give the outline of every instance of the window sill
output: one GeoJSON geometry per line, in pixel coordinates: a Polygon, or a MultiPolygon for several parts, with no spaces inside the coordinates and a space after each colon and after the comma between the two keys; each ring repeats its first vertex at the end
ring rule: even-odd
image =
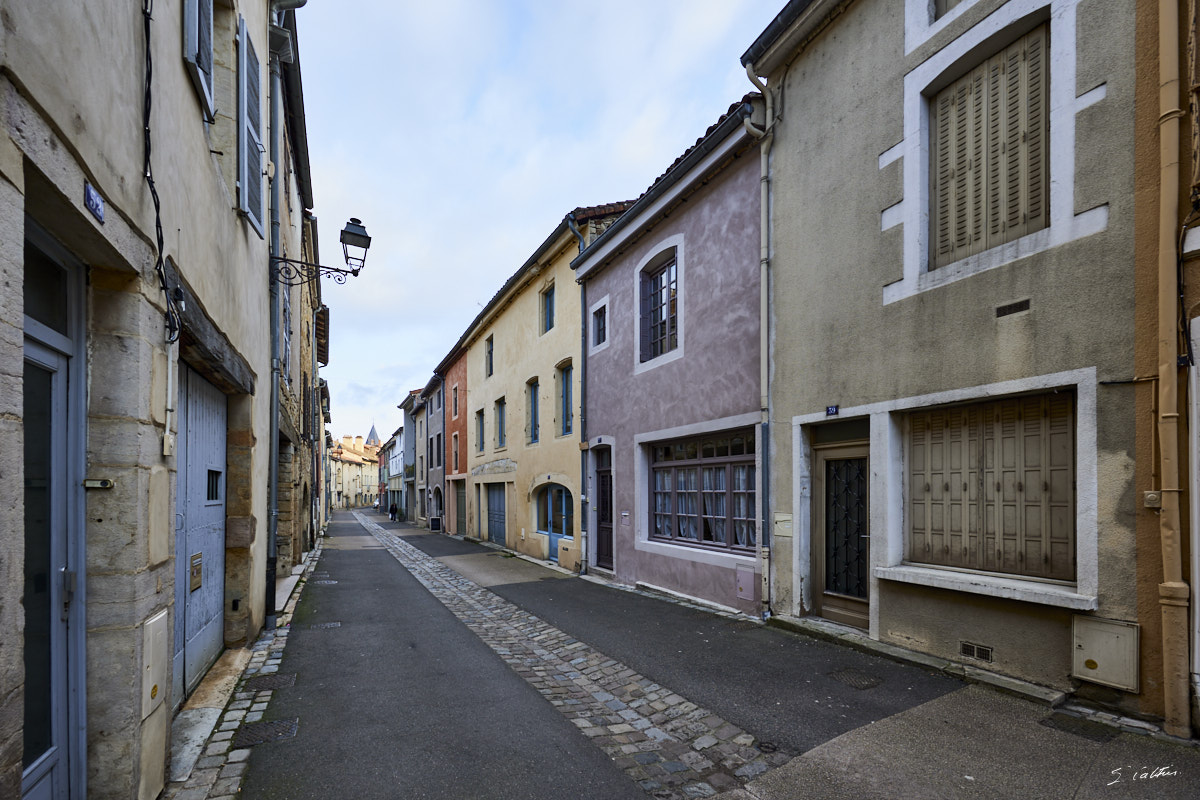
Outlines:
{"type": "Polygon", "coordinates": [[[1074,587],[1020,579],[917,566],[903,565],[888,567],[877,567],[873,569],[873,576],[880,579],[1034,603],[1078,610],[1095,610],[1098,606],[1098,597],[1078,593],[1074,587]]]}

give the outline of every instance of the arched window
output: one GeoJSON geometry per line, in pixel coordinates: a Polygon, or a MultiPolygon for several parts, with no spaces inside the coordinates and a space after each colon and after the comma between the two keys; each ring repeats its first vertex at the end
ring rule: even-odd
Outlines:
{"type": "Polygon", "coordinates": [[[537,518],[537,531],[549,537],[548,557],[552,561],[558,561],[558,544],[561,537],[573,537],[573,501],[570,491],[564,486],[551,483],[540,488],[536,496],[537,518]]]}

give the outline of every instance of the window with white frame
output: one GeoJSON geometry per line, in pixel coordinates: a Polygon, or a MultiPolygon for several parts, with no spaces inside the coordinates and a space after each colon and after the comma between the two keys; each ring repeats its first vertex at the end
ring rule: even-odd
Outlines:
{"type": "Polygon", "coordinates": [[[911,563],[1053,580],[1075,581],[1075,394],[1070,390],[1000,399],[908,413],[906,431],[906,560],[911,563]]]}
{"type": "Polygon", "coordinates": [[[691,438],[650,444],[650,538],[676,543],[728,550],[749,550],[755,548],[755,435],[752,428],[691,438]]]}
{"type": "Polygon", "coordinates": [[[452,418],[457,418],[459,414],[459,395],[458,386],[457,384],[452,387],[452,418]]]}
{"type": "Polygon", "coordinates": [[[639,357],[642,362],[651,360],[676,349],[678,345],[678,283],[677,262],[673,247],[654,259],[642,270],[639,281],[640,319],[639,357]]]}
{"type": "Polygon", "coordinates": [[[931,268],[940,267],[1040,230],[1049,224],[1049,26],[1043,24],[977,66],[931,98],[931,211],[932,229],[931,268]]]}
{"type": "Polygon", "coordinates": [[[452,433],[452,465],[454,473],[458,473],[459,469],[459,433],[452,433]]]}
{"type": "Polygon", "coordinates": [[[476,411],[476,425],[477,447],[477,451],[481,453],[485,450],[485,413],[483,409],[476,411]]]}
{"type": "Polygon", "coordinates": [[[603,344],[607,341],[607,306],[602,306],[593,312],[592,317],[592,346],[596,347],[603,344]]]}

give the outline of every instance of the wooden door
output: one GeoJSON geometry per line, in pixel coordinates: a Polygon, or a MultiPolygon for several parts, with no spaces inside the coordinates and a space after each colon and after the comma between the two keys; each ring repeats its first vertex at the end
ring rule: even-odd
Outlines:
{"type": "Polygon", "coordinates": [[[816,579],[815,599],[818,613],[829,619],[863,628],[869,625],[869,579],[870,557],[869,496],[869,454],[867,445],[839,446],[816,450],[813,541],[813,574],[816,579]]]}

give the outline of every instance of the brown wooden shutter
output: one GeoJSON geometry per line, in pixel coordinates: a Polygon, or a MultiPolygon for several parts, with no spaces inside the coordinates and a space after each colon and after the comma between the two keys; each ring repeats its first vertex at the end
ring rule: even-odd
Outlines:
{"type": "Polygon", "coordinates": [[[1075,576],[1074,397],[1069,391],[1054,394],[1023,397],[909,414],[908,450],[907,559],[915,562],[1071,581],[1075,576]]]}
{"type": "Polygon", "coordinates": [[[1039,230],[1049,224],[1048,180],[1049,174],[1049,151],[1048,140],[1049,40],[1048,27],[1043,25],[988,60],[937,94],[932,103],[931,165],[932,268],[939,267],[1039,230]]]}

